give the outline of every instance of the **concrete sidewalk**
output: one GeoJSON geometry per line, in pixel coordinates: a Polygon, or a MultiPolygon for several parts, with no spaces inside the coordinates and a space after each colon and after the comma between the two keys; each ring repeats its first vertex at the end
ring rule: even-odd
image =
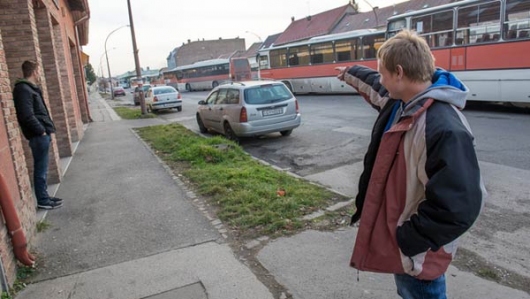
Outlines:
{"type": "Polygon", "coordinates": [[[82,140],[58,189],[56,195],[66,201],[63,208],[46,212],[45,217],[52,227],[37,235],[36,249],[39,263],[35,283],[30,285],[15,298],[49,298],[59,299],[104,298],[198,298],[261,298],[266,299],[273,298],[268,289],[234,256],[222,233],[224,228],[218,219],[211,219],[201,211],[200,202],[176,176],[171,175],[134,132],[131,128],[163,123],[160,119],[148,119],[136,121],[120,121],[98,93],[90,96],[90,109],[94,122],[89,125],[82,140]]]}
{"type": "MultiPolygon", "coordinates": [[[[235,256],[226,240],[226,231],[221,222],[207,214],[199,198],[165,167],[134,133],[132,128],[163,123],[159,118],[134,121],[120,121],[99,94],[92,94],[89,102],[94,122],[89,125],[56,195],[65,199],[65,206],[58,210],[48,212],[46,216],[51,228],[38,235],[37,249],[42,265],[38,265],[37,283],[29,285],[17,298],[99,299],[112,298],[150,298],[157,299],[182,298],[257,299],[274,297],[247,266],[235,256]]],[[[256,253],[256,258],[288,292],[278,298],[316,299],[327,298],[397,298],[392,275],[358,272],[348,266],[357,229],[349,227],[332,232],[306,231],[294,236],[270,240],[265,238],[247,243],[247,247],[256,253]]],[[[465,299],[472,298],[530,298],[528,294],[450,267],[447,276],[449,298],[465,299]]],[[[350,183],[340,179],[360,171],[357,164],[306,178],[332,187],[345,194],[351,194],[350,183]]]]}

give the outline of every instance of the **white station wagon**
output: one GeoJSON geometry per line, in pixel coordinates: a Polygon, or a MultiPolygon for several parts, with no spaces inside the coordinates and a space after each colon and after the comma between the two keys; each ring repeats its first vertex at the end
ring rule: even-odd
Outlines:
{"type": "Polygon", "coordinates": [[[297,99],[282,82],[272,81],[247,81],[220,85],[212,90],[206,99],[199,102],[196,118],[200,131],[205,134],[209,129],[225,135],[229,139],[237,141],[239,137],[245,137],[258,136],[276,132],[280,132],[284,136],[289,136],[301,123],[301,116],[297,99]]]}

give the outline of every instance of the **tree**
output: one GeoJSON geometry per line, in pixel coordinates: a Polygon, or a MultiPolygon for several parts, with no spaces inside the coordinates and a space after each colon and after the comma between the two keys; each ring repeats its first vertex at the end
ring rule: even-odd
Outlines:
{"type": "Polygon", "coordinates": [[[89,62],[89,64],[85,66],[86,72],[86,78],[89,84],[91,85],[95,82],[97,77],[91,64],[89,62]]]}

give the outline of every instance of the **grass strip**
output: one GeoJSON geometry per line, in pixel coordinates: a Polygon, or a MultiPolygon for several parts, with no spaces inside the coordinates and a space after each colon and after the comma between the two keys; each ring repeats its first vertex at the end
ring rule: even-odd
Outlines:
{"type": "Polygon", "coordinates": [[[115,112],[123,119],[136,119],[149,118],[153,118],[157,116],[153,114],[152,113],[148,113],[144,115],[141,114],[141,110],[136,108],[122,107],[114,107],[115,112]]]}
{"type": "Polygon", "coordinates": [[[256,235],[294,232],[304,226],[301,217],[328,206],[338,200],[347,200],[339,195],[301,179],[296,178],[254,160],[238,145],[220,136],[204,139],[179,124],[170,124],[136,129],[138,133],[167,164],[194,184],[197,193],[207,198],[217,209],[217,216],[224,222],[229,224],[231,228],[239,231],[241,235],[256,235]],[[278,190],[285,190],[285,194],[278,195],[278,190]]]}

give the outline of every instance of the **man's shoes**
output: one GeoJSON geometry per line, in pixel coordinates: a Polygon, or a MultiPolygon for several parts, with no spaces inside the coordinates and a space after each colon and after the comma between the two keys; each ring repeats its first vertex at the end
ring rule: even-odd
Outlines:
{"type": "Polygon", "coordinates": [[[50,197],[49,200],[56,203],[62,203],[63,201],[63,199],[55,197],[50,197]]]}
{"type": "Polygon", "coordinates": [[[45,202],[41,203],[38,203],[37,206],[40,209],[51,210],[59,208],[63,206],[62,202],[55,202],[50,199],[45,202]]]}

